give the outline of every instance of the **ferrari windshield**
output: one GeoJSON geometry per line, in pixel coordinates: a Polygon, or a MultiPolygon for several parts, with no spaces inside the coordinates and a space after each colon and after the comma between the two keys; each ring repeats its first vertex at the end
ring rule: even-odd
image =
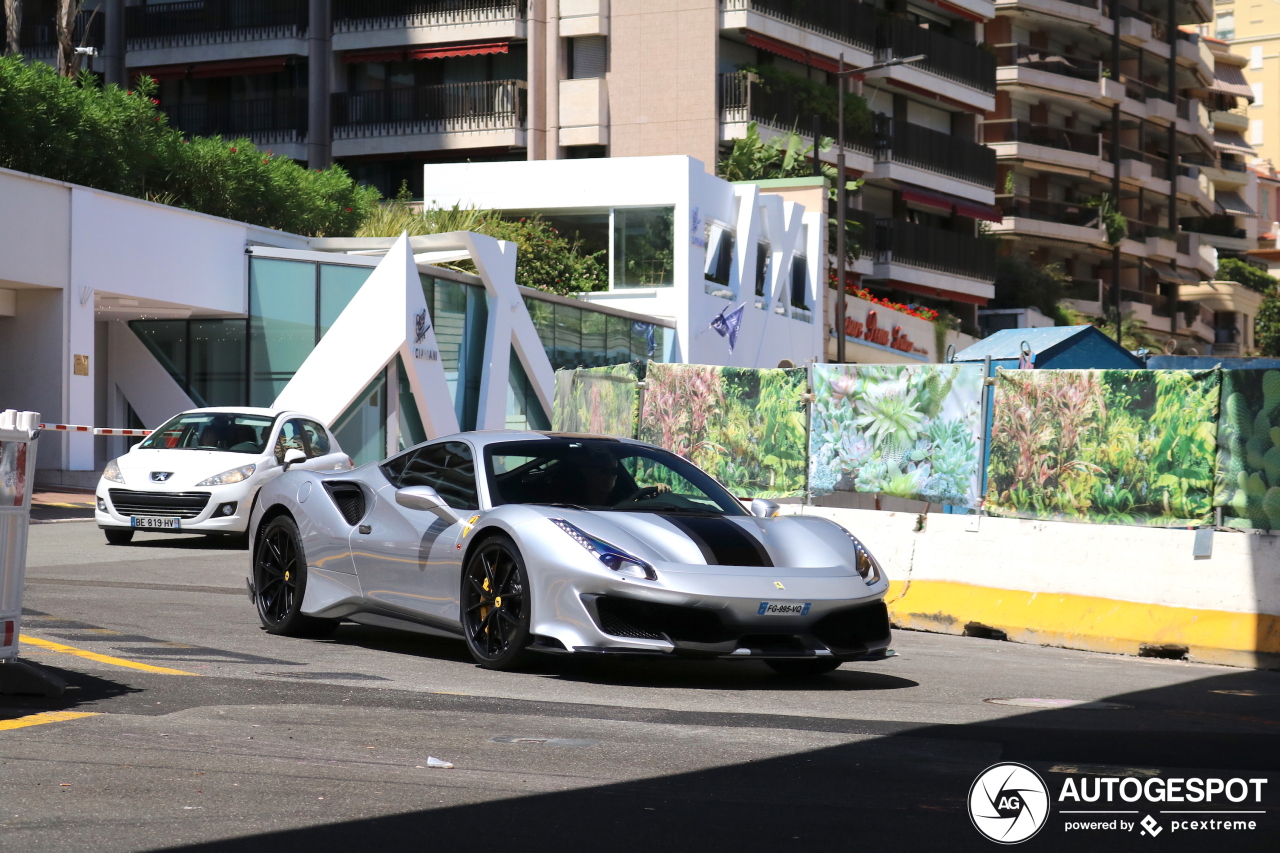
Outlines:
{"type": "Polygon", "coordinates": [[[229,412],[196,412],[179,415],[152,433],[138,446],[143,449],[177,449],[212,450],[251,454],[262,454],[275,419],[270,416],[229,412]]]}
{"type": "Polygon", "coordinates": [[[554,438],[489,444],[485,449],[487,474],[492,504],[536,504],[569,506],[582,509],[651,512],[681,512],[722,515],[747,515],[737,500],[703,471],[673,454],[653,448],[604,439],[554,438]]]}

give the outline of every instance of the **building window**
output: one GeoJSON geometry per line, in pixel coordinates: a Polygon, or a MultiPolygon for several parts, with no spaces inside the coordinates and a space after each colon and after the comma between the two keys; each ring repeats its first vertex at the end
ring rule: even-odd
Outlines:
{"type": "Polygon", "coordinates": [[[755,292],[756,297],[764,298],[770,280],[772,256],[769,243],[759,242],[757,246],[755,292]]]}
{"type": "Polygon", "coordinates": [[[1269,230],[1271,223],[1271,190],[1266,187],[1260,187],[1258,195],[1259,199],[1259,220],[1260,230],[1269,230]]]}
{"type": "Polygon", "coordinates": [[[1251,119],[1249,122],[1249,143],[1252,145],[1261,145],[1264,141],[1264,121],[1261,119],[1251,119]]]}
{"type": "Polygon", "coordinates": [[[706,227],[706,241],[707,245],[704,269],[704,274],[709,290],[733,299],[736,289],[733,285],[733,256],[735,241],[734,234],[730,229],[719,223],[708,221],[706,227]]]}
{"type": "Polygon", "coordinates": [[[1250,83],[1254,98],[1252,106],[1257,107],[1262,106],[1264,102],[1263,93],[1264,95],[1264,84],[1261,82],[1256,82],[1251,84],[1250,83]]]}
{"type": "Polygon", "coordinates": [[[333,432],[344,453],[348,455],[356,466],[380,460],[386,456],[386,372],[382,371],[374,380],[338,419],[333,426],[333,432]]]}
{"type": "Polygon", "coordinates": [[[1234,11],[1218,12],[1215,23],[1215,37],[1219,39],[1229,40],[1234,38],[1235,34],[1234,29],[1234,11]]]}
{"type": "Polygon", "coordinates": [[[568,67],[572,79],[600,78],[605,76],[607,64],[607,42],[605,36],[585,36],[569,39],[568,67]]]}
{"type": "Polygon", "coordinates": [[[673,286],[674,279],[674,207],[660,207],[618,209],[614,210],[613,261],[613,287],[617,288],[673,286]]]}
{"type": "Polygon", "coordinates": [[[802,256],[795,256],[792,261],[791,278],[791,304],[793,308],[808,309],[808,293],[809,285],[807,259],[802,256]]]}
{"type": "Polygon", "coordinates": [[[1262,70],[1264,66],[1263,46],[1252,46],[1250,57],[1250,70],[1262,70]]]}

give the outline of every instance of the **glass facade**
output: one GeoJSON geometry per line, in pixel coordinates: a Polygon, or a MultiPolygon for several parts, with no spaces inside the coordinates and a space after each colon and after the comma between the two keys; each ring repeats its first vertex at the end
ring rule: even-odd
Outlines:
{"type": "MultiPolygon", "coordinates": [[[[249,317],[243,319],[137,320],[130,327],[197,406],[270,406],[372,273],[372,266],[252,257],[249,272],[249,317]]],[[[674,338],[668,328],[612,315],[587,306],[577,307],[526,296],[524,301],[553,368],[608,365],[646,359],[667,360],[674,338]]],[[[456,416],[463,431],[476,428],[489,306],[482,286],[422,274],[420,278],[456,416]]],[[[358,463],[383,458],[388,452],[388,403],[394,404],[397,447],[409,447],[426,438],[400,357],[372,383],[332,427],[344,451],[358,463]],[[387,400],[389,387],[396,392],[395,400],[387,400]]],[[[508,399],[508,424],[546,429],[550,424],[518,359],[512,353],[508,399]]]]}
{"type": "Polygon", "coordinates": [[[618,208],[613,211],[613,288],[674,286],[674,206],[645,208],[618,208]]]}

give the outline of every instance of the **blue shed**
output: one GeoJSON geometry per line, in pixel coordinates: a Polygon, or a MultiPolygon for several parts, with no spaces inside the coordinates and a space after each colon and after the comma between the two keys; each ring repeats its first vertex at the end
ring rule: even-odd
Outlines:
{"type": "Polygon", "coordinates": [[[993,368],[1017,369],[1023,342],[1027,344],[1035,357],[1034,364],[1035,369],[1145,369],[1145,364],[1092,324],[1079,326],[1023,328],[1001,330],[956,354],[954,362],[982,362],[987,356],[991,357],[993,368]]]}
{"type": "Polygon", "coordinates": [[[1280,369],[1280,358],[1256,357],[1181,356],[1170,356],[1161,355],[1149,357],[1147,366],[1151,369],[1177,369],[1204,370],[1219,366],[1225,369],[1280,369]]]}

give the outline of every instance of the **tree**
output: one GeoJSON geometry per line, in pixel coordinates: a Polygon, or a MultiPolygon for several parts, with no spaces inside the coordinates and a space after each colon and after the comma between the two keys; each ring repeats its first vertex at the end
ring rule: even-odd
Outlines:
{"type": "MultiPolygon", "coordinates": [[[[1149,351],[1157,351],[1162,347],[1162,343],[1147,327],[1145,321],[1137,317],[1134,312],[1126,312],[1120,324],[1121,330],[1120,344],[1123,348],[1130,351],[1145,349],[1149,351]]],[[[1092,317],[1062,306],[1058,312],[1067,321],[1067,325],[1092,325],[1105,332],[1109,328],[1114,329],[1116,325],[1116,311],[1112,308],[1105,308],[1105,317],[1092,317]]]]}
{"type": "Polygon", "coordinates": [[[1277,293],[1278,280],[1260,269],[1244,261],[1234,258],[1225,258],[1220,260],[1216,273],[1217,280],[1224,281],[1233,281],[1261,293],[1268,294],[1273,294],[1277,293]]]}
{"type": "Polygon", "coordinates": [[[1065,283],[1068,279],[1060,264],[1036,265],[1026,257],[1012,256],[997,256],[995,294],[991,304],[993,308],[1018,308],[1035,307],[1047,316],[1055,316],[1058,303],[1063,297],[1065,283]]]}
{"type": "Polygon", "coordinates": [[[6,23],[5,44],[5,52],[10,55],[21,55],[20,37],[22,14],[22,0],[4,0],[4,7],[6,23]]]}
{"type": "Polygon", "coordinates": [[[1280,296],[1273,294],[1265,298],[1255,318],[1255,343],[1260,356],[1280,357],[1280,296]]]}

